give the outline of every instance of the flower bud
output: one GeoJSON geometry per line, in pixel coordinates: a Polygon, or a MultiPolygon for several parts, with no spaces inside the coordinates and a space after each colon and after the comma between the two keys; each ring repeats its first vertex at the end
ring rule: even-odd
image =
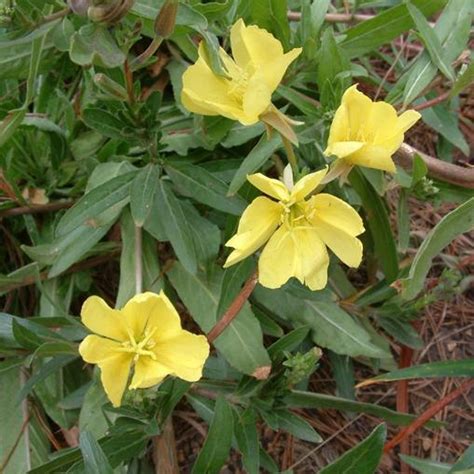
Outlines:
{"type": "Polygon", "coordinates": [[[126,101],[128,98],[126,89],[105,74],[99,73],[94,76],[94,82],[100,90],[110,96],[119,100],[126,101]]]}
{"type": "Polygon", "coordinates": [[[68,5],[72,12],[76,14],[81,16],[85,16],[87,15],[87,11],[90,5],[90,1],[88,0],[68,0],[68,5]]]}
{"type": "Polygon", "coordinates": [[[113,24],[118,22],[126,15],[133,4],[135,0],[92,0],[93,5],[88,8],[87,13],[88,17],[93,21],[102,23],[113,24]]]}
{"type": "Polygon", "coordinates": [[[168,38],[174,32],[176,20],[177,12],[179,4],[179,0],[166,0],[161,9],[155,21],[154,28],[155,34],[159,37],[164,38],[168,38]]]}

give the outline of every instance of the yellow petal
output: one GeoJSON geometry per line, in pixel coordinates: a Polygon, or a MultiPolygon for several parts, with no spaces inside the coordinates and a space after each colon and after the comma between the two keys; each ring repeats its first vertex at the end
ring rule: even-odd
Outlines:
{"type": "Polygon", "coordinates": [[[248,121],[255,123],[259,120],[259,116],[270,106],[272,91],[268,86],[260,74],[256,72],[250,79],[243,100],[243,109],[248,118],[248,121]]]}
{"type": "Polygon", "coordinates": [[[313,223],[318,234],[324,242],[338,257],[344,263],[351,267],[358,267],[362,259],[362,243],[356,238],[347,233],[343,230],[330,224],[323,220],[316,217],[313,219],[313,223]]]}
{"type": "Polygon", "coordinates": [[[239,67],[252,73],[258,70],[262,71],[266,83],[271,93],[275,90],[281,81],[290,63],[301,54],[302,48],[296,48],[284,54],[281,43],[269,32],[254,25],[246,26],[242,19],[239,19],[233,26],[231,30],[231,41],[232,53],[235,60],[239,67]]]}
{"type": "Polygon", "coordinates": [[[387,138],[391,137],[398,128],[398,118],[395,108],[391,105],[382,101],[372,103],[368,115],[364,118],[363,131],[364,140],[368,143],[376,145],[383,143],[387,138]]]}
{"type": "Polygon", "coordinates": [[[314,190],[321,182],[325,176],[327,172],[327,166],[325,168],[319,171],[309,174],[305,176],[296,183],[291,191],[290,198],[290,202],[297,202],[302,200],[314,190]]]}
{"type": "Polygon", "coordinates": [[[256,251],[268,240],[279,224],[283,208],[277,203],[265,197],[261,196],[255,199],[246,209],[242,215],[239,224],[237,234],[228,241],[225,245],[235,249],[229,256],[224,266],[224,269],[244,259],[256,251]]]}
{"type": "Polygon", "coordinates": [[[301,283],[306,284],[313,290],[320,289],[326,285],[327,279],[327,268],[329,261],[326,248],[314,229],[300,228],[288,229],[282,226],[273,235],[263,250],[259,260],[259,283],[268,288],[278,288],[285,284],[291,277],[296,277],[301,283]]]}
{"type": "Polygon", "coordinates": [[[242,19],[239,19],[233,26],[231,30],[231,42],[232,54],[236,62],[241,68],[246,69],[249,65],[255,68],[263,67],[276,58],[279,58],[284,55],[281,43],[269,32],[254,25],[246,26],[242,19]]]}
{"type": "MultiPolygon", "coordinates": [[[[337,142],[342,142],[349,141],[350,139],[349,117],[345,103],[341,103],[341,104],[336,111],[333,120],[331,124],[330,131],[328,139],[328,149],[332,145],[337,142]]],[[[325,153],[326,155],[337,154],[326,150],[325,153]]]]}
{"type": "Polygon", "coordinates": [[[90,296],[84,303],[81,310],[81,319],[84,325],[96,334],[120,341],[128,340],[128,334],[126,330],[126,326],[122,317],[121,313],[117,310],[110,308],[104,300],[97,296],[90,296]]]}
{"type": "Polygon", "coordinates": [[[121,345],[120,343],[94,335],[88,335],[81,343],[79,347],[79,352],[84,361],[90,363],[97,364],[101,372],[101,379],[105,392],[112,403],[115,407],[120,406],[121,401],[128,379],[134,355],[130,353],[120,351],[121,345]]]}
{"type": "Polygon", "coordinates": [[[199,48],[199,57],[195,64],[188,67],[182,77],[183,86],[182,91],[182,102],[185,107],[192,112],[207,115],[212,115],[221,114],[223,110],[228,114],[235,109],[237,112],[240,107],[230,92],[230,82],[226,79],[218,76],[214,73],[206,62],[202,42],[199,48]]]}
{"type": "Polygon", "coordinates": [[[349,204],[338,198],[329,194],[322,193],[314,196],[308,201],[308,206],[313,212],[313,216],[326,222],[327,223],[344,231],[348,234],[353,236],[357,236],[365,231],[362,219],[359,215],[349,204]]]}
{"type": "Polygon", "coordinates": [[[116,355],[121,347],[121,343],[109,339],[94,335],[90,335],[85,337],[79,346],[79,352],[83,360],[88,363],[95,364],[109,357],[116,355]]]}
{"type": "Polygon", "coordinates": [[[202,370],[205,362],[209,354],[209,344],[205,336],[193,334],[187,331],[183,330],[179,335],[171,339],[159,342],[153,350],[156,354],[158,361],[169,369],[171,373],[184,380],[192,382],[200,379],[202,375],[202,370]]]}
{"type": "Polygon", "coordinates": [[[170,301],[162,291],[158,294],[148,292],[134,296],[125,306],[122,310],[123,316],[129,325],[133,332],[134,337],[138,341],[143,337],[146,328],[150,331],[157,328],[154,334],[154,339],[165,339],[176,336],[181,330],[181,324],[179,315],[170,301]]]}
{"type": "Polygon", "coordinates": [[[361,149],[345,158],[348,161],[353,164],[375,169],[378,169],[394,173],[396,172],[396,168],[391,156],[391,151],[385,147],[372,145],[365,145],[361,149]]]}
{"type": "Polygon", "coordinates": [[[342,104],[346,109],[350,140],[357,140],[357,136],[359,132],[364,126],[364,124],[371,112],[372,105],[373,103],[370,98],[365,95],[361,92],[357,90],[357,84],[347,89],[344,94],[342,100],[342,104]]]}
{"type": "Polygon", "coordinates": [[[386,148],[391,155],[397,151],[400,147],[404,140],[404,133],[410,128],[414,125],[421,116],[418,112],[413,110],[410,110],[405,112],[397,118],[395,129],[388,137],[383,140],[379,140],[377,144],[386,148]]]}
{"type": "Polygon", "coordinates": [[[414,110],[407,110],[398,117],[398,126],[400,130],[404,133],[405,132],[410,128],[421,118],[421,114],[418,112],[414,110]]]}
{"type": "Polygon", "coordinates": [[[283,183],[275,179],[269,178],[264,175],[260,173],[257,173],[252,175],[248,175],[247,179],[251,184],[264,193],[280,201],[287,201],[290,195],[289,191],[283,183]]]}
{"type": "Polygon", "coordinates": [[[130,389],[145,388],[151,387],[161,382],[166,376],[170,374],[170,369],[159,362],[154,360],[150,357],[139,357],[134,367],[134,374],[129,387],[130,389]]]}
{"type": "Polygon", "coordinates": [[[354,141],[346,141],[344,142],[333,142],[332,144],[328,144],[328,146],[324,152],[325,155],[328,156],[334,155],[340,158],[344,158],[359,150],[364,146],[364,142],[354,141]]]}
{"type": "Polygon", "coordinates": [[[110,357],[109,357],[99,362],[98,365],[101,371],[101,380],[105,391],[109,399],[112,403],[114,407],[120,406],[123,394],[126,388],[133,358],[133,354],[127,353],[118,353],[110,357]]]}
{"type": "Polygon", "coordinates": [[[263,69],[264,74],[267,85],[272,92],[276,89],[282,80],[289,66],[302,52],[302,48],[294,48],[287,53],[282,56],[278,58],[273,58],[273,60],[265,65],[263,69]]]}

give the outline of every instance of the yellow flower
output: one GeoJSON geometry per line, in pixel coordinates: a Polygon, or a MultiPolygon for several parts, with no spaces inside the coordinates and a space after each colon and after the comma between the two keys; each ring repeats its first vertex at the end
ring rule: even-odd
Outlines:
{"type": "Polygon", "coordinates": [[[96,296],[89,297],[84,303],[81,312],[82,323],[95,334],[87,336],[80,344],[79,351],[84,361],[98,365],[101,371],[101,380],[108,397],[114,406],[120,406],[123,394],[128,384],[130,389],[145,388],[156,385],[168,375],[174,375],[187,381],[196,381],[201,378],[203,366],[209,354],[209,345],[205,336],[193,334],[181,328],[180,318],[175,308],[162,291],[159,295],[149,292],[135,295],[121,310],[111,309],[104,300],[96,296]],[[133,367],[133,375],[129,384],[129,377],[133,367]]]}
{"type": "Polygon", "coordinates": [[[391,157],[399,149],[404,139],[404,133],[416,123],[421,116],[417,111],[409,110],[398,116],[393,106],[383,101],[375,102],[358,90],[356,84],[345,90],[340,107],[336,111],[330,130],[328,145],[324,153],[328,156],[334,155],[343,160],[350,165],[358,165],[387,171],[392,173],[396,171],[395,165],[391,157]]]}
{"type": "Polygon", "coordinates": [[[230,38],[233,59],[221,48],[219,54],[228,77],[222,77],[214,74],[210,66],[202,42],[199,48],[199,58],[196,63],[188,68],[183,75],[183,87],[181,97],[182,103],[189,111],[203,115],[220,115],[240,122],[245,125],[250,125],[255,123],[259,120],[259,116],[269,108],[273,91],[277,88],[289,65],[301,52],[301,48],[296,48],[284,54],[281,43],[265,30],[253,25],[247,27],[241,18],[232,26],[230,38]]]}
{"type": "Polygon", "coordinates": [[[329,259],[326,246],[330,248],[343,262],[352,267],[358,267],[362,258],[362,243],[355,237],[364,231],[363,222],[355,210],[345,202],[329,194],[318,194],[306,199],[319,184],[327,173],[326,169],[305,176],[293,186],[292,179],[285,179],[286,185],[280,181],[266,177],[260,173],[248,176],[248,180],[261,191],[275,199],[276,201],[263,196],[257,197],[245,210],[240,220],[237,233],[225,245],[234,248],[223,267],[228,267],[244,259],[266,244],[259,258],[258,267],[259,282],[264,286],[270,288],[278,288],[287,282],[289,278],[294,277],[314,291],[326,287],[329,259]]]}

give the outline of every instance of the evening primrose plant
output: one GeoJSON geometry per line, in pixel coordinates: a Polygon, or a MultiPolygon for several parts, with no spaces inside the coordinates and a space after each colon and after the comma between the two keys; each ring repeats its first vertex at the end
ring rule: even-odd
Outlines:
{"type": "MultiPolygon", "coordinates": [[[[376,2],[361,25],[328,22],[346,14],[344,2],[329,1],[71,0],[66,1],[0,0],[0,214],[1,252],[0,375],[0,471],[7,474],[69,472],[187,472],[217,474],[226,466],[254,474],[288,470],[288,460],[266,451],[270,431],[308,444],[308,452],[323,440],[312,419],[319,407],[370,414],[393,425],[407,425],[415,416],[396,412],[393,404],[359,403],[354,386],[361,363],[366,374],[396,369],[401,345],[420,348],[423,344],[413,327],[428,264],[450,236],[468,226],[472,209],[467,192],[431,176],[441,201],[448,196],[460,204],[439,234],[429,235],[421,249],[410,230],[409,199],[426,179],[431,161],[413,149],[406,166],[406,133],[420,120],[440,134],[437,146],[445,161],[453,161],[452,151],[469,152],[451,107],[462,88],[460,55],[467,43],[469,0],[450,0],[442,12],[441,2],[376,2]],[[433,55],[433,37],[424,38],[428,50],[419,55],[395,55],[401,35],[408,46],[413,28],[423,37],[423,18],[439,12],[440,24],[431,29],[446,52],[433,55]],[[199,424],[203,443],[193,456],[175,456],[173,421],[180,417],[179,444],[199,424]],[[319,365],[334,376],[336,388],[318,394],[319,365]],[[433,113],[433,84],[447,92],[433,113]],[[394,63],[386,77],[379,76],[381,57],[394,63]],[[399,198],[399,206],[387,206],[386,189],[399,198]],[[446,25],[461,25],[443,40],[446,25]],[[395,26],[380,34],[381,23],[395,26]]],[[[386,431],[382,424],[362,443],[328,468],[333,472],[344,471],[347,461],[376,467],[381,455],[386,431]]],[[[295,458],[294,473],[320,469],[295,458]]],[[[367,15],[361,2],[353,2],[353,13],[367,15]]]]}

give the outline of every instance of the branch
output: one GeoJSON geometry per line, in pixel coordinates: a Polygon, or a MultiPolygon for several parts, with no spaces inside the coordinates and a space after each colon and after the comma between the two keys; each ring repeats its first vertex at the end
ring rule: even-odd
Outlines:
{"type": "MultiPolygon", "coordinates": [[[[112,259],[120,254],[120,250],[112,250],[110,253],[104,255],[96,256],[73,265],[61,275],[70,274],[79,271],[92,268],[100,265],[112,259]]],[[[0,290],[3,292],[8,292],[27,286],[35,284],[38,280],[43,281],[48,279],[48,271],[43,271],[37,276],[28,276],[22,281],[17,283],[13,283],[10,285],[0,286],[0,290]]]]}
{"type": "Polygon", "coordinates": [[[27,214],[39,214],[43,213],[52,212],[63,209],[71,207],[74,203],[74,201],[64,201],[62,202],[55,202],[46,204],[17,207],[5,210],[0,212],[0,219],[6,217],[17,216],[27,214]]]}
{"type": "MultiPolygon", "coordinates": [[[[365,14],[358,14],[336,13],[327,13],[325,16],[325,21],[332,23],[342,23],[361,22],[365,21],[370,20],[377,15],[365,14]]],[[[301,21],[302,14],[299,12],[287,11],[287,17],[289,21],[301,21]]],[[[429,22],[429,26],[433,27],[434,23],[429,22]]]]}
{"type": "Polygon", "coordinates": [[[463,167],[446,162],[428,155],[405,143],[403,143],[395,156],[397,163],[406,169],[410,170],[414,159],[416,155],[420,156],[428,167],[428,173],[431,177],[466,188],[474,189],[474,168],[463,167]]]}
{"type": "Polygon", "coordinates": [[[440,400],[434,403],[406,428],[402,430],[384,446],[384,454],[389,452],[406,438],[412,434],[431,419],[435,415],[445,407],[465,392],[467,393],[474,384],[474,380],[469,380],[440,400]]]}
{"type": "MultiPolygon", "coordinates": [[[[347,23],[355,21],[365,21],[374,18],[374,15],[360,14],[353,14],[333,13],[329,13],[325,15],[325,21],[332,23],[342,22],[347,23]]],[[[288,19],[291,21],[301,21],[301,13],[299,12],[288,11],[288,19]]]]}
{"type": "Polygon", "coordinates": [[[430,100],[424,102],[420,104],[413,106],[412,109],[419,111],[419,110],[423,110],[427,108],[429,108],[438,104],[449,98],[451,92],[449,91],[448,91],[430,100]]]}
{"type": "Polygon", "coordinates": [[[210,331],[207,336],[209,343],[212,343],[231,323],[238,314],[254,289],[258,280],[258,274],[256,270],[248,279],[242,289],[233,301],[227,310],[210,331]]]}

